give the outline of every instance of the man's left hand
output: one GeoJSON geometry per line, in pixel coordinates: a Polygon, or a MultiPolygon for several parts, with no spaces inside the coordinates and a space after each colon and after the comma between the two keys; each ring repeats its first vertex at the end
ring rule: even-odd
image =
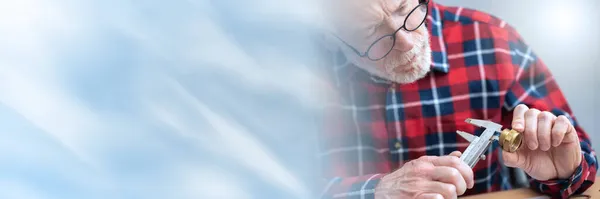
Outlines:
{"type": "Polygon", "coordinates": [[[513,114],[512,128],[517,131],[523,133],[522,145],[519,150],[514,153],[503,151],[503,158],[506,165],[510,167],[517,167],[522,169],[533,178],[539,180],[564,179],[569,178],[580,164],[582,160],[579,139],[575,129],[567,117],[561,115],[557,117],[549,112],[529,108],[525,105],[521,104],[516,107],[513,114]]]}

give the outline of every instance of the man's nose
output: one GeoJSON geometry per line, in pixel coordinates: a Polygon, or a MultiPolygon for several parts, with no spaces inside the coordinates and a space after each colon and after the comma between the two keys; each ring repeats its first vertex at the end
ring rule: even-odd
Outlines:
{"type": "Polygon", "coordinates": [[[414,46],[414,42],[411,36],[411,32],[405,32],[403,28],[396,33],[396,36],[394,48],[395,49],[402,52],[406,52],[411,50],[414,46]]]}

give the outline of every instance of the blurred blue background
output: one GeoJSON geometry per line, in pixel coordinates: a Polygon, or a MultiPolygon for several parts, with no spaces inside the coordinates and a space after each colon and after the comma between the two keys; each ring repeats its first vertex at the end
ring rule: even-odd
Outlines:
{"type": "MultiPolygon", "coordinates": [[[[293,1],[289,0],[198,0],[146,1],[0,0],[0,188],[0,198],[54,199],[87,198],[311,198],[318,193],[319,185],[313,181],[318,173],[314,164],[315,137],[318,106],[315,90],[315,46],[311,45],[314,29],[320,21],[316,0],[293,1]]],[[[598,127],[600,106],[596,105],[599,70],[597,12],[589,6],[599,7],[596,1],[505,1],[500,2],[444,0],[439,2],[474,7],[496,14],[515,26],[531,44],[554,72],[582,125],[593,134],[594,147],[600,146],[600,134],[594,132],[598,127]],[[561,22],[555,12],[566,5],[571,6],[564,16],[576,16],[575,23],[561,22]],[[557,26],[572,26],[572,29],[556,29],[557,26]]]]}
{"type": "Polygon", "coordinates": [[[0,187],[0,198],[263,198],[310,198],[315,174],[314,163],[315,103],[313,82],[314,50],[310,44],[315,18],[313,6],[309,1],[267,0],[209,1],[205,0],[165,1],[128,1],[20,0],[0,2],[0,187]]]}

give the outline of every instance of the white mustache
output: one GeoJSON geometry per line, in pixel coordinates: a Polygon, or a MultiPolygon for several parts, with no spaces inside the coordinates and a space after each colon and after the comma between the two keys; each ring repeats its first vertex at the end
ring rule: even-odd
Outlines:
{"type": "Polygon", "coordinates": [[[414,38],[414,45],[412,49],[410,51],[403,53],[397,58],[391,57],[393,58],[388,59],[386,65],[385,63],[385,68],[386,72],[391,73],[393,73],[394,69],[400,66],[408,65],[411,58],[421,56],[423,52],[423,46],[426,44],[425,39],[427,38],[421,35],[418,35],[412,38],[414,38]]]}

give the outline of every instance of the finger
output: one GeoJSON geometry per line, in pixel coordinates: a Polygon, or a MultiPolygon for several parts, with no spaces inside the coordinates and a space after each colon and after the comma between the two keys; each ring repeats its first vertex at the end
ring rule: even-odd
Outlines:
{"type": "Polygon", "coordinates": [[[445,198],[448,199],[452,198],[457,198],[456,188],[454,185],[446,183],[435,181],[428,181],[424,183],[423,188],[426,193],[437,193],[441,195],[445,198]]]}
{"type": "Polygon", "coordinates": [[[565,138],[563,138],[563,142],[561,143],[579,143],[579,138],[576,131],[575,127],[569,123],[569,127],[566,134],[565,133],[565,138]]]}
{"type": "Polygon", "coordinates": [[[553,146],[559,146],[562,142],[567,131],[569,127],[569,123],[567,118],[566,120],[566,117],[561,115],[556,119],[552,128],[551,132],[553,139],[553,146]]]}
{"type": "Polygon", "coordinates": [[[577,142],[579,141],[576,133],[575,129],[568,118],[566,116],[562,115],[558,116],[554,123],[554,125],[552,129],[553,142],[553,146],[558,146],[562,143],[570,143],[577,142]],[[553,140],[556,139],[556,141],[553,140]]]}
{"type": "Polygon", "coordinates": [[[457,157],[453,156],[442,156],[432,161],[432,164],[436,166],[443,166],[452,167],[458,170],[467,184],[468,188],[472,188],[474,185],[474,176],[473,171],[467,164],[462,161],[457,157]]]}
{"type": "Polygon", "coordinates": [[[525,112],[529,109],[526,105],[522,104],[520,104],[516,106],[513,112],[512,128],[515,130],[519,132],[523,132],[524,131],[525,121],[525,112]]]}
{"type": "Polygon", "coordinates": [[[439,166],[434,169],[434,170],[431,175],[431,179],[437,181],[443,182],[445,183],[454,185],[456,189],[456,195],[460,195],[464,194],[467,188],[466,182],[461,173],[456,169],[452,167],[444,166],[439,166]]]}
{"type": "Polygon", "coordinates": [[[538,145],[537,132],[537,119],[540,112],[539,110],[535,109],[530,109],[525,112],[525,125],[524,136],[526,144],[528,145],[529,149],[533,150],[537,149],[538,145]]]}
{"type": "Polygon", "coordinates": [[[417,197],[417,199],[444,199],[444,198],[441,194],[433,193],[424,193],[426,194],[422,194],[417,197]]]}
{"type": "Polygon", "coordinates": [[[554,121],[556,118],[552,113],[545,111],[538,115],[537,121],[538,119],[537,128],[537,135],[538,139],[539,147],[542,151],[547,151],[550,149],[551,145],[551,133],[552,125],[554,121]]]}
{"type": "Polygon", "coordinates": [[[454,151],[448,155],[453,156],[455,156],[461,158],[459,157],[463,154],[459,151],[454,151]]]}

